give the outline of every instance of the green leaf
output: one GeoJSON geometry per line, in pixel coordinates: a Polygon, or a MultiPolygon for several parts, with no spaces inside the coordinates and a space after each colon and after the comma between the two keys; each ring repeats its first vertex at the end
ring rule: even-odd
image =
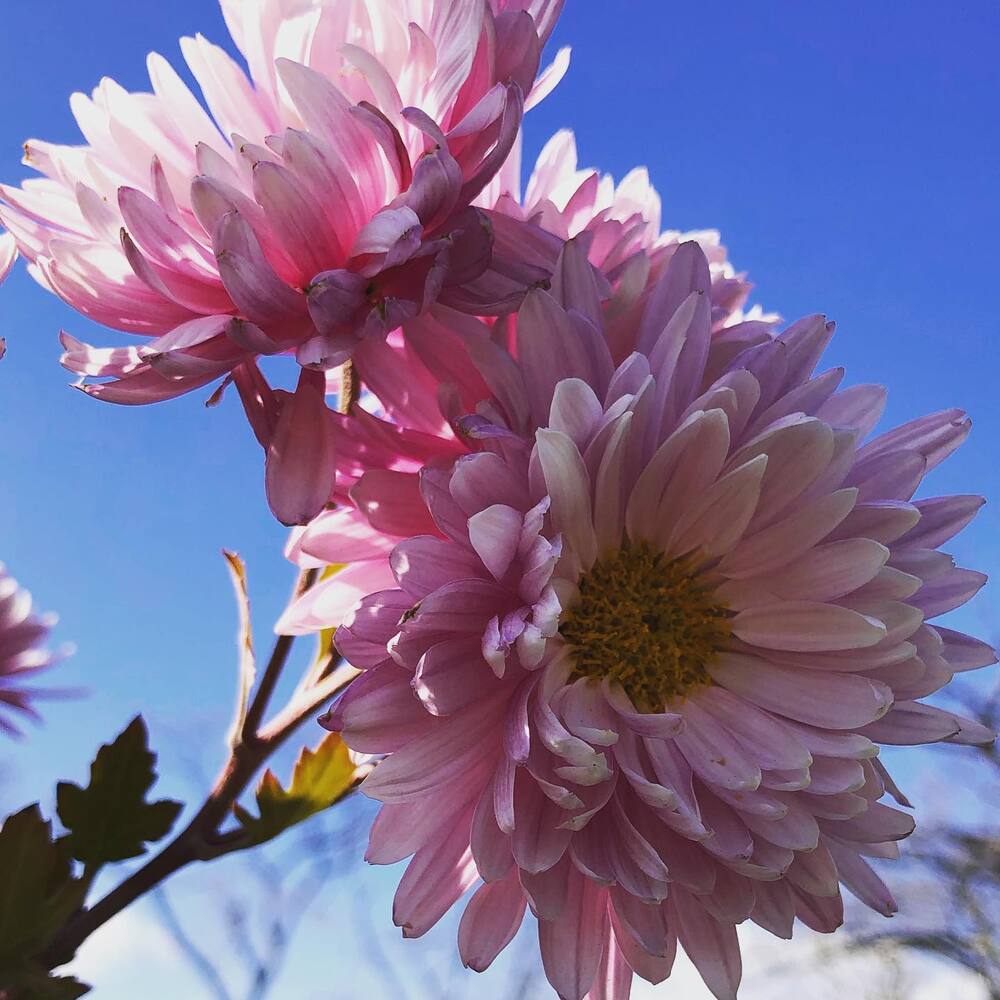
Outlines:
{"type": "Polygon", "coordinates": [[[73,978],[53,975],[35,964],[27,964],[9,973],[3,972],[5,986],[0,992],[0,1000],[7,1000],[8,995],[17,1000],[75,1000],[90,992],[90,987],[73,978]]]}
{"type": "Polygon", "coordinates": [[[227,562],[237,602],[239,617],[239,626],[237,636],[238,664],[238,689],[236,710],[229,736],[229,745],[234,748],[241,740],[242,732],[256,675],[256,660],[254,648],[246,570],[245,564],[238,554],[223,549],[223,555],[227,562]]]}
{"type": "MultiPolygon", "coordinates": [[[[62,841],[53,842],[51,824],[43,819],[36,804],[7,818],[0,832],[0,970],[17,970],[26,960],[42,951],[73,913],[82,906],[86,890],[86,883],[73,877],[69,855],[62,841]]],[[[0,982],[5,981],[0,971],[0,982]]]]}
{"type": "Polygon", "coordinates": [[[70,833],[66,839],[72,856],[91,868],[143,855],[146,844],[160,840],[170,831],[182,807],[181,803],[169,800],[147,803],[146,794],[156,780],[155,755],[149,751],[146,726],[141,717],[135,719],[113,743],[100,748],[91,766],[91,780],[85,789],[67,781],[57,785],[57,806],[60,819],[70,833]]]}
{"type": "Polygon", "coordinates": [[[285,790],[270,769],[262,776],[256,794],[259,816],[254,816],[237,804],[234,809],[238,819],[250,836],[252,845],[261,844],[272,839],[291,827],[336,803],[351,789],[361,776],[351,760],[347,748],[338,735],[330,734],[324,738],[315,751],[304,748],[296,763],[289,788],[285,790]]]}

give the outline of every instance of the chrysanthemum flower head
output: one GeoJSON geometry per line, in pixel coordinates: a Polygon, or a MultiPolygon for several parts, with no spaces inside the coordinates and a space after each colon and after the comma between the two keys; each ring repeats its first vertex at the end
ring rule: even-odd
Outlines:
{"type": "Polygon", "coordinates": [[[775,336],[749,328],[733,339],[713,335],[709,263],[695,242],[675,247],[628,340],[635,349],[615,363],[594,272],[581,246],[570,243],[551,291],[532,291],[517,316],[515,349],[503,368],[483,372],[494,395],[477,417],[479,452],[422,472],[422,492],[434,528],[397,545],[390,560],[397,585],[366,597],[336,634],[339,650],[363,672],[326,719],[355,750],[386,755],[362,788],[384,804],[371,833],[368,860],[388,864],[413,855],[396,895],[394,919],[408,937],[421,935],[476,884],[460,926],[459,943],[465,964],[481,971],[511,941],[529,906],[537,917],[542,961],[560,997],[627,997],[633,974],[657,983],[669,975],[678,940],[718,998],[735,997],[741,973],[736,926],[747,919],[788,938],[796,918],[817,931],[832,932],[843,920],[842,885],[878,912],[893,913],[893,897],[865,859],[895,857],[914,820],[883,797],[907,803],[878,758],[879,744],[984,743],[993,738],[981,725],[922,702],[960,672],[995,662],[990,646],[930,621],[968,600],[985,581],[937,549],[974,517],[980,497],[914,498],[923,476],[964,441],[970,426],[963,413],[945,410],[868,440],[885,400],[880,386],[840,387],[843,370],[814,371],[834,329],[823,317],[808,317],[775,336]]]}
{"type": "Polygon", "coordinates": [[[330,446],[316,401],[321,372],[344,362],[365,339],[384,335],[487,272],[494,252],[488,217],[470,206],[506,160],[516,140],[525,104],[544,95],[565,68],[565,57],[536,82],[541,50],[562,7],[559,0],[469,3],[465,0],[348,2],[263,0],[227,2],[223,12],[250,72],[201,36],[181,41],[185,59],[201,89],[207,112],[166,60],[153,53],[148,62],[153,93],[132,94],[106,78],[91,96],[73,95],[72,108],[87,144],[71,147],[30,140],[25,161],[43,175],[18,187],[0,187],[0,214],[39,281],[88,317],[115,329],[154,338],[137,348],[96,349],[64,334],[64,365],[82,376],[110,379],[85,388],[94,397],[132,405],[166,399],[227,376],[234,380],[269,457],[268,494],[279,518],[295,524],[318,512],[328,497],[332,473],[330,446]],[[306,371],[293,398],[272,394],[255,365],[259,356],[292,353],[306,371]]]}
{"type": "Polygon", "coordinates": [[[14,736],[19,732],[15,720],[16,716],[38,717],[31,702],[40,693],[24,683],[37,673],[48,668],[68,653],[69,648],[56,653],[45,648],[46,640],[56,620],[54,615],[40,615],[34,610],[31,595],[19,585],[0,563],[0,731],[14,736]]]}

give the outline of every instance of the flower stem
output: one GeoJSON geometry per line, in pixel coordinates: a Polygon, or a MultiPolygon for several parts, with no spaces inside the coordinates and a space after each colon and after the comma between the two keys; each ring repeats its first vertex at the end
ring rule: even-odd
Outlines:
{"type": "MultiPolygon", "coordinates": [[[[262,720],[285,666],[294,641],[294,636],[280,635],[276,641],[257,690],[248,708],[241,732],[241,737],[244,742],[251,742],[255,740],[262,720]]],[[[292,603],[306,592],[316,579],[317,569],[302,570],[297,580],[291,599],[292,603]]]]}

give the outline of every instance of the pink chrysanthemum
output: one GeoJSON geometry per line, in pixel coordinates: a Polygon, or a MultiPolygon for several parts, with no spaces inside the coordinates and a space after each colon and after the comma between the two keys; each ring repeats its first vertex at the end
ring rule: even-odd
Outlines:
{"type": "Polygon", "coordinates": [[[529,905],[538,918],[541,954],[549,980],[562,998],[626,998],[634,973],[656,983],[669,974],[678,940],[719,999],[735,997],[741,965],[735,926],[748,918],[779,936],[790,937],[795,917],[818,931],[833,931],[842,921],[841,885],[882,914],[894,912],[893,896],[864,859],[893,857],[914,820],[881,800],[885,794],[907,804],[877,756],[879,744],[984,743],[994,738],[982,726],[922,702],[958,672],[996,662],[988,645],[928,621],[968,600],[985,581],[937,550],[979,510],[978,496],[911,499],[923,476],[965,440],[970,423],[956,410],[925,417],[863,443],[881,413],[885,391],[872,385],[839,390],[843,371],[813,372],[834,328],[817,316],[748,346],[711,335],[710,274],[703,252],[690,242],[674,252],[628,340],[640,350],[614,360],[592,270],[570,243],[552,292],[532,291],[518,315],[514,356],[490,373],[492,433],[480,426],[479,452],[422,473],[421,486],[434,530],[398,544],[390,559],[397,586],[366,596],[337,634],[338,647],[363,673],[324,720],[358,751],[386,755],[362,788],[384,804],[370,834],[369,861],[389,864],[413,855],[396,895],[394,919],[408,937],[422,934],[477,882],[458,935],[465,964],[483,970],[512,939],[529,905]]]}
{"type": "Polygon", "coordinates": [[[249,67],[249,76],[225,52],[199,36],[182,40],[185,58],[202,91],[209,115],[162,56],[148,57],[153,94],[132,94],[106,79],[91,96],[73,95],[72,108],[87,142],[80,148],[28,141],[25,161],[45,176],[0,190],[0,219],[14,235],[36,278],[88,317],[118,330],[155,337],[141,348],[96,349],[64,334],[64,365],[81,375],[111,379],[85,388],[93,396],[123,404],[163,400],[229,375],[234,379],[271,459],[268,492],[279,518],[295,524],[321,509],[329,483],[330,443],[308,429],[318,421],[317,378],[304,375],[293,402],[270,394],[255,365],[259,356],[293,352],[304,369],[329,369],[345,361],[364,339],[390,332],[437,300],[462,302],[461,285],[476,279],[486,299],[495,298],[483,278],[494,255],[489,219],[471,205],[503,164],[517,138],[525,102],[539,100],[566,68],[564,56],[536,82],[540,52],[557,19],[562,0],[327,2],[323,0],[224,0],[227,24],[249,67]]]}
{"type": "Polygon", "coordinates": [[[0,563],[0,731],[14,736],[20,732],[10,716],[19,714],[31,717],[37,717],[30,700],[41,693],[23,685],[25,680],[52,665],[69,651],[56,653],[43,648],[56,618],[52,615],[39,615],[33,609],[31,595],[11,577],[4,566],[0,563]]]}

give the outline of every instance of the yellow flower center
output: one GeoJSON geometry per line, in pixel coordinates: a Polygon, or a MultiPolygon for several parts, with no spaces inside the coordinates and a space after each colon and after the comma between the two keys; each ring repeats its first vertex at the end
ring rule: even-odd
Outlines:
{"type": "Polygon", "coordinates": [[[686,559],[670,560],[644,542],[627,546],[596,563],[579,581],[580,598],[564,615],[558,631],[572,648],[575,677],[609,678],[621,684],[639,711],[661,712],[669,702],[710,681],[708,668],[730,638],[729,611],[717,602],[686,559]]]}

